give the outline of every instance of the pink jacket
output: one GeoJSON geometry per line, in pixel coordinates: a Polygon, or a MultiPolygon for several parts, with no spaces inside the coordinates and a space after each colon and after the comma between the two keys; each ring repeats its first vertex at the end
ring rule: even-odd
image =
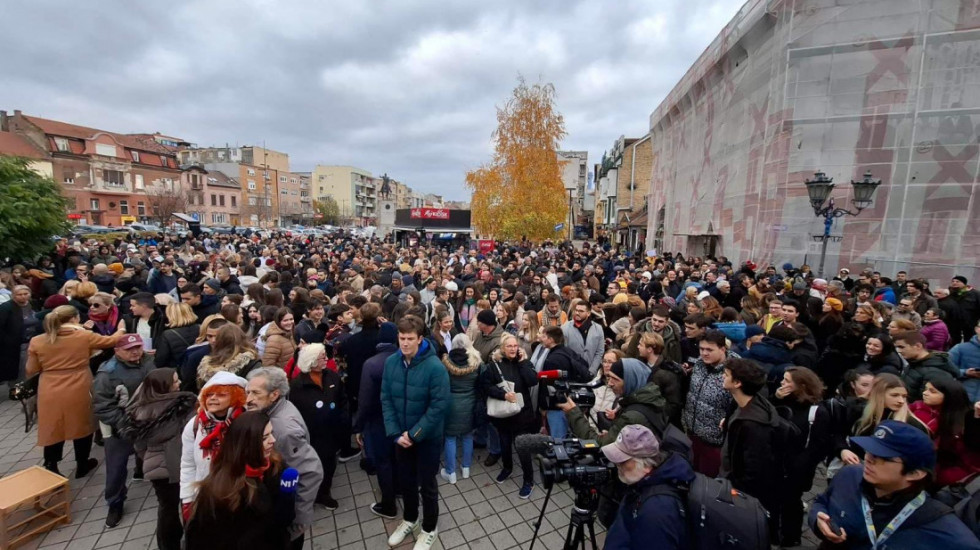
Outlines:
{"type": "Polygon", "coordinates": [[[950,340],[948,328],[944,322],[940,320],[930,322],[923,322],[923,326],[920,332],[926,341],[925,348],[930,351],[948,351],[948,345],[950,340]]]}

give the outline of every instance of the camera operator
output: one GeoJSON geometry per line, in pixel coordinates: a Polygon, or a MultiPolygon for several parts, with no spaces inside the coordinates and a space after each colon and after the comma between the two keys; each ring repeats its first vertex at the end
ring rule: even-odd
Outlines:
{"type": "Polygon", "coordinates": [[[681,456],[661,451],[657,437],[646,427],[638,425],[628,425],[621,430],[615,441],[602,447],[602,451],[608,460],[616,464],[619,480],[628,486],[615,520],[608,533],[605,545],[606,550],[650,548],[665,549],[679,549],[688,548],[688,529],[681,500],[673,493],[674,486],[691,483],[695,475],[689,463],[681,456]]]}
{"type": "MultiPolygon", "coordinates": [[[[565,402],[558,405],[564,412],[573,436],[582,439],[595,439],[599,444],[604,445],[614,442],[623,428],[633,424],[647,427],[657,434],[662,434],[668,423],[665,411],[666,402],[655,382],[647,382],[651,371],[640,360],[626,358],[614,362],[610,368],[606,378],[608,387],[619,399],[614,418],[608,430],[598,433],[593,429],[584,413],[570,398],[565,402]]],[[[600,493],[598,518],[603,525],[610,526],[614,518],[619,499],[623,492],[623,486],[614,480],[600,493]]]]}
{"type": "MultiPolygon", "coordinates": [[[[559,326],[541,327],[539,335],[540,346],[532,354],[531,361],[537,372],[555,370],[565,372],[572,382],[586,383],[590,380],[589,366],[581,356],[577,356],[565,343],[563,331],[559,326]]],[[[545,411],[549,434],[556,439],[564,439],[568,431],[568,424],[564,413],[560,410],[548,410],[542,406],[545,411]]],[[[539,384],[539,403],[543,404],[547,402],[547,395],[554,395],[554,386],[547,384],[539,384]]]]}

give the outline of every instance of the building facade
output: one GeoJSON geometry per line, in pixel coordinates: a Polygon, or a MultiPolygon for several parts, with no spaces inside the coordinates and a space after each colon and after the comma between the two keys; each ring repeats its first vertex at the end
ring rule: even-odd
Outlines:
{"type": "Polygon", "coordinates": [[[238,226],[242,223],[241,210],[242,190],[239,182],[236,177],[231,177],[218,170],[207,170],[197,164],[185,168],[182,175],[182,184],[187,200],[186,213],[197,218],[205,225],[229,225],[238,226]]]}
{"type": "Polygon", "coordinates": [[[370,171],[350,166],[317,165],[312,172],[311,185],[317,199],[321,200],[332,196],[340,208],[341,218],[359,226],[376,225],[378,193],[382,184],[382,179],[373,177],[370,171]]]}
{"type": "Polygon", "coordinates": [[[586,210],[586,194],[588,175],[588,151],[557,151],[558,159],[562,164],[561,170],[563,183],[571,211],[570,219],[574,225],[592,224],[591,212],[586,210]]]}
{"type": "Polygon", "coordinates": [[[833,224],[826,260],[826,273],[835,273],[838,267],[872,267],[890,276],[899,270],[944,283],[957,273],[972,279],[980,278],[980,148],[976,124],[980,123],[980,88],[972,86],[980,71],[980,9],[974,0],[868,0],[857,2],[818,0],[750,0],[723,30],[649,118],[654,155],[648,227],[655,248],[697,255],[713,254],[762,263],[819,264],[823,219],[815,217],[803,182],[819,170],[834,178],[837,186],[832,195],[838,207],[851,207],[849,180],[861,178],[866,169],[883,181],[871,206],[856,217],[839,217],[833,224]]]}
{"type": "Polygon", "coordinates": [[[646,223],[647,203],[650,187],[653,153],[653,149],[649,135],[642,138],[627,138],[620,136],[602,163],[596,166],[599,184],[594,191],[596,209],[594,222],[597,236],[600,232],[610,238],[611,242],[635,251],[645,245],[647,228],[646,223]]]}
{"type": "Polygon", "coordinates": [[[179,200],[181,175],[175,148],[161,144],[149,134],[121,134],[25,115],[20,111],[14,111],[13,117],[0,111],[0,125],[21,136],[50,160],[53,178],[62,185],[62,191],[69,201],[68,218],[77,223],[118,226],[138,221],[166,222],[170,212],[169,205],[179,200]]]}

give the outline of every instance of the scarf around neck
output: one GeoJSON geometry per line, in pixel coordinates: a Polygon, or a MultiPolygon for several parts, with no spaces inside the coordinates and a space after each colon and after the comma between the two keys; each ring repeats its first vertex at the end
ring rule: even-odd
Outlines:
{"type": "Polygon", "coordinates": [[[234,409],[230,409],[224,420],[219,420],[209,415],[203,407],[198,413],[197,421],[199,426],[204,430],[205,435],[200,444],[203,453],[206,458],[213,458],[219,452],[224,432],[233,420],[239,416],[244,412],[244,408],[240,408],[234,409]]]}
{"type": "Polygon", "coordinates": [[[247,464],[245,466],[245,473],[246,477],[251,478],[262,479],[265,473],[270,467],[270,461],[266,460],[262,466],[258,467],[253,467],[247,464]]]}

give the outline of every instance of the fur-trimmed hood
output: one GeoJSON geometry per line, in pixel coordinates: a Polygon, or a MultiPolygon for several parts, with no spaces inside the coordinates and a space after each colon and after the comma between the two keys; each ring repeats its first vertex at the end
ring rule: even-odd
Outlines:
{"type": "Polygon", "coordinates": [[[234,374],[238,374],[251,362],[257,360],[257,356],[254,352],[247,350],[239,354],[223,365],[212,364],[210,355],[205,356],[201,361],[197,371],[198,380],[203,381],[207,381],[216,373],[220,371],[230,372],[234,374]]]}
{"type": "Polygon", "coordinates": [[[467,361],[465,368],[457,365],[450,359],[449,354],[444,354],[441,359],[447,370],[451,376],[463,376],[471,373],[477,370],[481,364],[481,358],[479,352],[472,348],[466,348],[465,350],[467,361]]]}

